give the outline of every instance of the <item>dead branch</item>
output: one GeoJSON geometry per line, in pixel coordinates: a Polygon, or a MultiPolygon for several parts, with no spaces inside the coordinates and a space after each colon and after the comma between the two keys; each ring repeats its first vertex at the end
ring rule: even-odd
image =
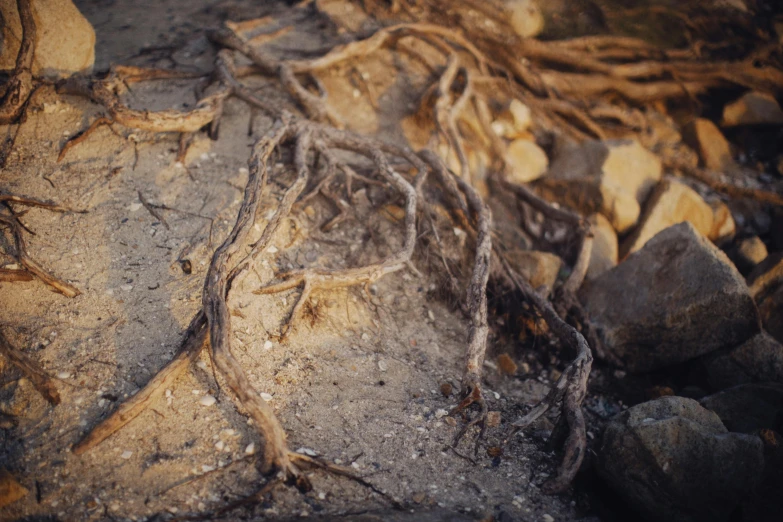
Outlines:
{"type": "Polygon", "coordinates": [[[52,405],[58,405],[60,402],[60,396],[51,378],[41,367],[40,365],[12,346],[4,334],[0,330],[0,353],[24,373],[39,393],[52,405]]]}
{"type": "Polygon", "coordinates": [[[36,37],[36,26],[32,11],[30,0],[17,0],[17,9],[21,20],[22,32],[22,39],[15,66],[10,78],[2,88],[2,99],[0,99],[0,124],[10,124],[15,122],[20,116],[33,89],[32,63],[34,58],[36,37]]]}
{"type": "Polygon", "coordinates": [[[550,303],[536,292],[522,277],[515,273],[504,256],[500,253],[499,257],[507,274],[523,297],[535,307],[547,323],[552,331],[560,340],[573,348],[577,357],[569,364],[547,396],[526,415],[513,423],[513,428],[507,440],[519,431],[527,427],[550,409],[559,407],[569,427],[569,433],[565,446],[565,453],[556,477],[546,482],[542,489],[549,494],[563,492],[574,478],[585,455],[586,446],[585,422],[581,409],[581,405],[587,392],[587,385],[593,358],[589,345],[581,333],[560,318],[550,303]]]}

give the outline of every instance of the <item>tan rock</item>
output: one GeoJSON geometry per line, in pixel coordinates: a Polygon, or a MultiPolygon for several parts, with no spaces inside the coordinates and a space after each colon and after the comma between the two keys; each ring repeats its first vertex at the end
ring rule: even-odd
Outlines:
{"type": "Polygon", "coordinates": [[[686,143],[699,153],[701,165],[709,170],[722,171],[735,167],[729,144],[716,125],[709,120],[702,118],[696,118],[683,127],[683,138],[686,143]]]}
{"type": "Polygon", "coordinates": [[[603,215],[597,213],[589,216],[589,221],[594,235],[590,261],[586,275],[588,281],[595,279],[617,265],[618,261],[618,242],[617,235],[611,224],[603,215]]]}
{"type": "Polygon", "coordinates": [[[562,267],[562,260],[557,256],[553,254],[539,251],[534,251],[518,249],[514,249],[508,252],[508,259],[513,269],[527,279],[533,288],[537,290],[543,288],[543,294],[548,296],[552,290],[562,267]]]}
{"type": "Polygon", "coordinates": [[[641,206],[662,176],[661,160],[635,140],[609,140],[604,141],[587,141],[577,145],[566,145],[560,148],[547,174],[540,184],[545,196],[578,209],[585,214],[599,212],[608,218],[618,233],[625,232],[638,222],[641,206]]]}
{"type": "Polygon", "coordinates": [[[0,508],[7,506],[27,495],[28,490],[17,481],[7,470],[0,468],[0,508]]]}
{"type": "Polygon", "coordinates": [[[779,125],[783,124],[783,111],[774,97],[768,94],[757,92],[749,92],[737,100],[725,106],[723,112],[723,119],[720,126],[727,127],[745,125],[755,125],[762,124],[779,125]]]}
{"type": "Polygon", "coordinates": [[[783,252],[778,252],[769,255],[761,262],[756,265],[747,277],[746,281],[750,289],[751,295],[756,299],[760,298],[764,294],[778,286],[783,286],[783,252]]]}
{"type": "Polygon", "coordinates": [[[519,100],[513,99],[505,110],[501,112],[492,124],[492,129],[498,136],[509,139],[519,138],[521,134],[529,130],[532,124],[532,118],[530,109],[519,100]]]}
{"type": "Polygon", "coordinates": [[[517,35],[522,38],[534,37],[542,32],[544,27],[544,17],[538,5],[535,0],[511,0],[506,2],[506,11],[508,15],[508,23],[517,35]]]}
{"type": "Polygon", "coordinates": [[[663,230],[671,226],[685,221],[690,222],[701,235],[708,236],[712,232],[713,224],[713,210],[697,193],[688,186],[674,180],[664,180],[656,189],[647,204],[640,224],[631,236],[624,242],[622,250],[622,257],[641,249],[647,241],[663,230]]]}
{"type": "Polygon", "coordinates": [[[507,176],[508,181],[518,184],[524,184],[540,178],[546,173],[549,164],[548,159],[544,151],[532,141],[521,139],[517,139],[510,143],[506,152],[506,161],[508,168],[507,176]]]}
{"type": "MultiPolygon", "coordinates": [[[[95,33],[91,25],[70,0],[30,0],[36,25],[36,44],[32,71],[34,75],[52,78],[60,78],[81,72],[91,72],[94,61],[95,33]]],[[[22,37],[22,30],[15,0],[0,0],[0,13],[5,23],[2,28],[2,40],[4,44],[0,56],[0,70],[9,70],[14,68],[22,37]]]]}
{"type": "Polygon", "coordinates": [[[762,240],[757,236],[753,236],[742,240],[737,246],[736,252],[734,258],[735,263],[740,270],[746,273],[762,262],[768,255],[768,251],[766,246],[762,240]]]}
{"type": "Polygon", "coordinates": [[[736,224],[729,208],[726,204],[718,200],[710,202],[713,213],[713,226],[708,238],[717,244],[719,244],[732,238],[736,232],[736,224]]]}

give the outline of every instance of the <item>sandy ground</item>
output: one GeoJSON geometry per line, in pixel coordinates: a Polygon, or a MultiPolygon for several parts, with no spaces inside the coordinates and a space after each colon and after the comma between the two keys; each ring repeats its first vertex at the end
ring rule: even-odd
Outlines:
{"type": "MultiPolygon", "coordinates": [[[[40,282],[0,284],[0,324],[10,339],[56,377],[63,403],[52,409],[12,368],[0,366],[0,407],[15,420],[0,430],[0,461],[30,492],[25,498],[0,511],[0,520],[164,520],[178,514],[207,512],[255,491],[264,483],[249,453],[262,451],[262,441],[203,356],[154,406],[95,449],[77,458],[69,449],[83,434],[147,382],[172,356],[191,317],[199,310],[204,274],[212,251],[233,224],[247,175],[249,110],[241,101],[229,101],[217,142],[199,135],[183,165],[176,162],[177,136],[134,133],[121,127],[103,127],[56,164],[59,147],[93,120],[101,109],[84,100],[42,89],[35,95],[25,124],[1,129],[3,138],[19,133],[1,182],[5,191],[59,202],[88,212],[59,214],[33,209],[22,220],[37,235],[28,237],[30,253],[48,269],[77,286],[83,294],[72,300],[52,292],[40,282]],[[171,207],[156,218],[141,204],[139,193],[148,201],[171,207]],[[179,260],[190,259],[193,272],[186,275],[179,260]],[[207,395],[218,398],[214,406],[201,405],[207,395]]],[[[482,451],[475,465],[445,449],[456,431],[445,414],[457,401],[440,394],[441,383],[459,384],[467,324],[463,315],[435,297],[433,280],[409,271],[384,278],[367,294],[361,288],[318,294],[312,310],[283,345],[273,339],[296,300],[296,291],[269,297],[251,294],[280,268],[308,266],[342,266],[375,260],[400,244],[400,223],[378,210],[370,190],[355,194],[356,215],[326,235],[317,229],[335,210],[319,199],[297,211],[275,240],[276,249],[234,289],[230,297],[236,354],[257,390],[266,393],[287,430],[291,446],[347,466],[418,513],[435,508],[470,519],[495,515],[500,520],[572,520],[579,517],[571,496],[544,496],[538,488],[557,461],[536,436],[518,437],[503,458],[494,461],[482,451]]],[[[194,2],[173,0],[150,2],[76,2],[97,31],[96,69],[116,62],[210,70],[212,57],[199,30],[229,17],[236,20],[267,14],[270,5],[251,1],[194,2]],[[155,50],[132,59],[141,49],[172,45],[182,49],[173,53],[155,50]]],[[[399,139],[399,116],[417,96],[415,80],[390,75],[391,58],[381,53],[364,66],[378,95],[378,111],[341,74],[322,78],[334,105],[356,129],[399,139]]],[[[389,510],[388,501],[347,480],[315,471],[311,494],[278,487],[267,501],[233,513],[230,517],[277,519],[389,510]]],[[[487,367],[491,404],[508,421],[547,392],[546,374],[503,378],[487,367]]],[[[276,15],[296,28],[273,45],[276,53],[316,51],[338,36],[281,5],[276,15]]],[[[194,102],[193,81],[135,86],[128,102],[136,108],[182,108],[194,102]]],[[[265,199],[267,218],[284,186],[272,183],[265,199]]],[[[264,96],[287,103],[271,85],[257,84],[264,96]]],[[[273,123],[259,115],[252,126],[259,135],[273,123]]],[[[503,426],[489,431],[490,442],[502,436],[503,426]]],[[[280,182],[289,182],[283,169],[277,169],[280,182]]]]}

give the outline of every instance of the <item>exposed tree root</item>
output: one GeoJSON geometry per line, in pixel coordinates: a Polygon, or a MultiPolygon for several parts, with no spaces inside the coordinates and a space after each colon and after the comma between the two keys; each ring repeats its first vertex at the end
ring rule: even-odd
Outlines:
{"type": "MultiPolygon", "coordinates": [[[[70,210],[52,203],[10,195],[0,194],[0,207],[4,207],[8,211],[0,214],[0,225],[5,226],[10,232],[13,238],[15,252],[12,255],[24,268],[30,274],[45,283],[55,291],[69,297],[75,297],[80,294],[79,290],[72,285],[58,278],[46,270],[28,254],[23,233],[23,225],[8,203],[14,203],[30,207],[38,207],[53,211],[64,212],[70,210]]],[[[12,279],[16,281],[28,280],[24,276],[12,274],[12,279]]]]}
{"type": "Polygon", "coordinates": [[[33,385],[38,392],[52,405],[58,405],[60,401],[59,393],[54,385],[53,380],[48,375],[40,366],[40,365],[12,346],[12,345],[0,330],[0,353],[13,364],[23,372],[33,385]]]}
{"type": "Polygon", "coordinates": [[[0,124],[4,125],[14,123],[20,117],[33,89],[32,63],[34,58],[36,37],[36,26],[33,15],[30,0],[17,0],[17,9],[20,17],[22,29],[22,39],[15,66],[8,81],[0,87],[0,124]]]}

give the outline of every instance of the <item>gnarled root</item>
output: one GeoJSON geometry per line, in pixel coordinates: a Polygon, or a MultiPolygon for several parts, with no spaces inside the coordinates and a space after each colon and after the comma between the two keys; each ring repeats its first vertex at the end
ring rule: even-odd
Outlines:
{"type": "Polygon", "coordinates": [[[17,9],[20,17],[22,29],[22,39],[15,66],[8,81],[0,87],[0,124],[4,125],[14,123],[20,116],[33,90],[32,64],[35,51],[36,31],[36,25],[34,19],[30,0],[17,0],[17,9]]]}

